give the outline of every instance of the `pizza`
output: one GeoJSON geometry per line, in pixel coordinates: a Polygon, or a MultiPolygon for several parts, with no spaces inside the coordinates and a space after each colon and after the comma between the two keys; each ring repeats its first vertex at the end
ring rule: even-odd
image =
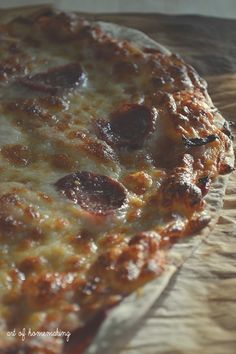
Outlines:
{"type": "Polygon", "coordinates": [[[232,140],[229,123],[224,120],[208,95],[206,82],[180,57],[146,38],[141,43],[130,38],[120,39],[118,26],[110,24],[90,22],[74,13],[62,13],[45,7],[35,11],[11,11],[7,21],[5,11],[0,29],[0,93],[1,97],[0,154],[1,181],[0,186],[0,303],[1,323],[0,353],[55,354],[72,352],[69,346],[70,332],[75,340],[74,353],[80,353],[87,343],[84,338],[86,330],[91,334],[106,312],[132,293],[165,272],[171,261],[171,250],[178,241],[194,235],[206,228],[212,218],[206,197],[219,176],[226,175],[233,171],[232,140]]]}

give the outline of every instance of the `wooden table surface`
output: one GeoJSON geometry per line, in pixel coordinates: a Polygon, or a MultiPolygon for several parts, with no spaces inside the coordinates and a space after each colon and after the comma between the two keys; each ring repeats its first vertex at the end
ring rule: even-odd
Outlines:
{"type": "MultiPolygon", "coordinates": [[[[226,194],[224,209],[217,225],[205,242],[184,265],[175,276],[161,297],[150,310],[136,334],[124,348],[122,341],[120,346],[121,354],[236,354],[236,208],[235,198],[236,194],[236,174],[232,173],[226,194]],[[220,238],[223,245],[215,247],[215,240],[220,238]],[[201,303],[204,303],[204,310],[201,311],[201,303]]],[[[226,119],[236,122],[236,20],[229,20],[195,16],[140,15],[134,14],[109,14],[105,15],[88,15],[97,20],[109,21],[141,30],[157,41],[168,47],[171,51],[180,53],[188,63],[192,64],[209,83],[209,92],[214,102],[226,119]]],[[[111,348],[111,354],[117,354],[118,348],[111,348]]]]}
{"type": "MultiPolygon", "coordinates": [[[[69,10],[104,13],[105,12],[115,13],[120,12],[125,13],[129,12],[144,13],[153,13],[176,14],[202,14],[210,16],[226,17],[231,18],[236,18],[236,0],[161,0],[101,0],[97,1],[91,0],[52,0],[56,5],[63,9],[69,10]]],[[[1,1],[8,3],[15,0],[1,0],[1,1]]],[[[37,2],[37,0],[31,0],[31,1],[37,2]]]]}

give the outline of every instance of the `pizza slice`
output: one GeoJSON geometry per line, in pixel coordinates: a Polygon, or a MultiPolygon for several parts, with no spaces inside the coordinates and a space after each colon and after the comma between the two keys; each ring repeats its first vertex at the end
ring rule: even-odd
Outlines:
{"type": "Polygon", "coordinates": [[[0,350],[4,353],[59,353],[70,350],[65,333],[74,333],[76,353],[84,346],[84,329],[99,321],[107,310],[114,307],[130,294],[167,271],[172,260],[172,250],[177,241],[198,232],[209,224],[211,218],[206,197],[219,175],[224,175],[233,171],[232,138],[229,126],[216,109],[207,93],[205,81],[178,56],[145,38],[138,44],[132,41],[130,31],[123,39],[117,26],[90,22],[73,13],[63,13],[46,8],[25,15],[17,13],[0,26],[0,93],[1,97],[0,156],[1,181],[0,186],[0,221],[1,335],[0,350]],[[25,328],[25,339],[5,334],[15,332],[19,334],[25,328]]]}

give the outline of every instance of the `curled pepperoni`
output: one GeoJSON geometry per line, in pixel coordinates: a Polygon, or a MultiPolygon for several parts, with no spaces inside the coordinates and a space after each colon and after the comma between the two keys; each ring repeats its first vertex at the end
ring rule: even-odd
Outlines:
{"type": "Polygon", "coordinates": [[[122,184],[115,180],[109,177],[102,175],[96,174],[91,172],[81,171],[82,172],[73,173],[66,176],[58,180],[55,184],[56,188],[65,196],[76,204],[80,205],[84,209],[90,212],[97,214],[106,214],[115,210],[121,207],[125,203],[126,197],[126,191],[122,184]]]}
{"type": "Polygon", "coordinates": [[[82,70],[81,65],[77,62],[53,68],[48,70],[48,71],[30,76],[24,77],[19,79],[19,82],[23,85],[28,87],[31,89],[47,93],[54,95],[64,89],[68,89],[73,88],[78,86],[84,81],[85,75],[82,70]]]}
{"type": "Polygon", "coordinates": [[[147,136],[154,130],[157,117],[157,112],[155,108],[150,108],[144,105],[138,104],[125,104],[119,109],[113,113],[112,113],[110,122],[98,121],[97,123],[101,137],[108,143],[112,145],[116,145],[122,147],[126,147],[132,149],[136,149],[141,148],[147,136]]]}

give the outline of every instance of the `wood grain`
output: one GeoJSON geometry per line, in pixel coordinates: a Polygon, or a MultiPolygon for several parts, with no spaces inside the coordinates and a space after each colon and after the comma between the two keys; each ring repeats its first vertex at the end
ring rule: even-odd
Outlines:
{"type": "MultiPolygon", "coordinates": [[[[232,18],[236,18],[236,2],[232,0],[180,0],[131,0],[127,1],[123,0],[101,0],[97,1],[91,0],[66,0],[68,1],[60,0],[54,0],[57,6],[65,10],[85,11],[90,12],[103,13],[108,11],[113,13],[118,12],[126,13],[128,12],[149,13],[181,14],[202,14],[210,16],[216,16],[232,18]]],[[[0,0],[8,5],[10,0],[0,0]]],[[[11,0],[11,3],[17,1],[11,0]]],[[[37,4],[37,0],[33,1],[37,4]]]]}

